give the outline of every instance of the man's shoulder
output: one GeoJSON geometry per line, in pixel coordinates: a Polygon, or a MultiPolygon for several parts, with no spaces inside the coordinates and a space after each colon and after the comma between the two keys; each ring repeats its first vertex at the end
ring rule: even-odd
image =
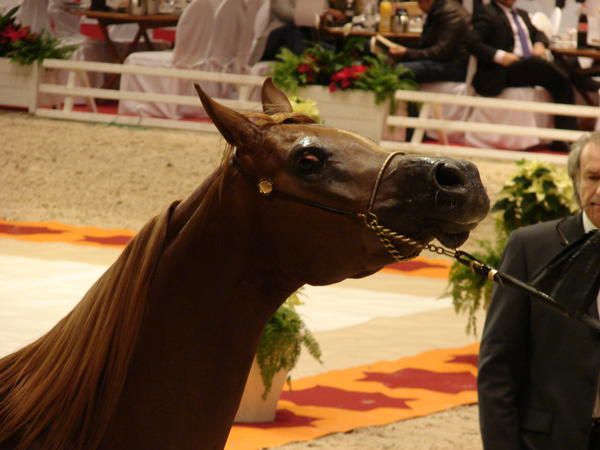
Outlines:
{"type": "Polygon", "coordinates": [[[510,241],[515,242],[521,242],[524,246],[536,245],[534,246],[542,245],[550,240],[555,241],[560,241],[565,239],[570,240],[577,237],[584,230],[580,225],[580,214],[576,214],[562,218],[535,224],[522,227],[512,232],[510,236],[510,241]]]}
{"type": "Polygon", "coordinates": [[[474,12],[474,16],[495,16],[502,12],[498,6],[493,3],[495,2],[490,2],[490,3],[478,6],[474,12]]]}
{"type": "Polygon", "coordinates": [[[442,9],[462,16],[470,16],[470,14],[466,9],[459,1],[455,0],[445,0],[447,1],[443,2],[442,9]]]}
{"type": "Polygon", "coordinates": [[[565,219],[557,219],[549,221],[542,222],[531,225],[525,226],[514,231],[511,235],[515,238],[522,238],[538,237],[544,235],[557,233],[556,228],[560,221],[565,219]]]}

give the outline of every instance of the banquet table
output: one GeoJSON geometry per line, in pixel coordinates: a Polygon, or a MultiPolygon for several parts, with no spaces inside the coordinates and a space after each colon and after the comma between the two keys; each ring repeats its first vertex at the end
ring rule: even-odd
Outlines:
{"type": "Polygon", "coordinates": [[[563,57],[585,57],[593,59],[596,61],[600,61],[600,47],[573,48],[550,47],[551,52],[556,56],[563,57]]]}
{"type": "Polygon", "coordinates": [[[352,37],[371,37],[379,34],[395,42],[402,43],[417,42],[422,34],[419,32],[404,32],[400,33],[390,32],[379,32],[357,29],[353,29],[347,32],[341,27],[321,27],[320,31],[330,36],[339,38],[352,37]]]}
{"type": "Polygon", "coordinates": [[[74,9],[69,11],[74,14],[97,20],[101,31],[110,51],[112,56],[117,63],[123,63],[126,58],[131,52],[135,51],[137,45],[142,39],[149,50],[155,50],[154,46],[148,33],[150,29],[176,26],[180,16],[175,14],[135,15],[122,12],[115,12],[95,11],[84,9],[74,9]],[[124,24],[137,24],[138,30],[134,38],[127,47],[124,54],[120,53],[117,47],[111,38],[109,33],[108,26],[113,25],[121,25],[124,24]]]}

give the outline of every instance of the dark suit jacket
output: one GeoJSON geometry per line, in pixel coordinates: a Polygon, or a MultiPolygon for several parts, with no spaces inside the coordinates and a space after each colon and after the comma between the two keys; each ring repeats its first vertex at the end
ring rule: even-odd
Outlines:
{"type": "MultiPolygon", "coordinates": [[[[504,11],[493,0],[490,4],[479,7],[473,15],[473,37],[469,44],[470,51],[477,57],[477,71],[473,80],[473,86],[480,95],[489,96],[498,96],[506,85],[506,68],[495,63],[493,59],[497,49],[512,52],[515,45],[513,31],[504,11]]],[[[540,42],[547,46],[549,42],[545,34],[533,26],[529,18],[528,13],[522,10],[516,11],[523,20],[528,30],[532,44],[540,42]]]]}
{"type": "Polygon", "coordinates": [[[427,16],[419,42],[418,48],[409,48],[402,59],[406,61],[417,60],[452,61],[466,64],[468,60],[468,39],[470,39],[470,30],[471,26],[467,10],[457,0],[435,0],[427,16]]]}
{"type": "MultiPolygon", "coordinates": [[[[520,291],[507,287],[496,287],[487,315],[481,343],[478,382],[480,421],[482,438],[485,450],[513,450],[526,449],[549,450],[572,450],[587,449],[600,365],[600,337],[580,322],[566,318],[520,291]]],[[[583,235],[582,216],[578,214],[563,221],[551,221],[523,228],[512,233],[503,256],[501,270],[522,279],[528,279],[564,248],[559,229],[570,242],[583,235]]]]}

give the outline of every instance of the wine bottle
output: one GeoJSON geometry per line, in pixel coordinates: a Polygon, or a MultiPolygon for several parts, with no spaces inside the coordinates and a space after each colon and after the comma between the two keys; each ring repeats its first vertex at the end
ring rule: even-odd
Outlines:
{"type": "Polygon", "coordinates": [[[344,10],[347,23],[351,23],[353,19],[354,13],[354,6],[355,8],[354,0],[346,0],[345,3],[345,10],[344,10]]]}
{"type": "Polygon", "coordinates": [[[585,3],[581,3],[581,9],[578,21],[577,32],[577,48],[583,48],[587,47],[588,29],[588,19],[586,11],[586,7],[585,3]]]}

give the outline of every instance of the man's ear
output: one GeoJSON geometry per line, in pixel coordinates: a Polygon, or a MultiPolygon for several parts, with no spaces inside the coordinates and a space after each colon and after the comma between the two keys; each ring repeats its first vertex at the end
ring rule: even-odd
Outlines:
{"type": "Polygon", "coordinates": [[[286,94],[275,85],[270,77],[264,81],[262,88],[262,104],[263,110],[266,114],[287,113],[294,112],[286,94]]]}
{"type": "Polygon", "coordinates": [[[241,114],[215,101],[206,94],[198,84],[194,84],[204,108],[211,119],[219,131],[230,145],[238,148],[243,147],[253,146],[262,142],[262,129],[241,114]]]}

